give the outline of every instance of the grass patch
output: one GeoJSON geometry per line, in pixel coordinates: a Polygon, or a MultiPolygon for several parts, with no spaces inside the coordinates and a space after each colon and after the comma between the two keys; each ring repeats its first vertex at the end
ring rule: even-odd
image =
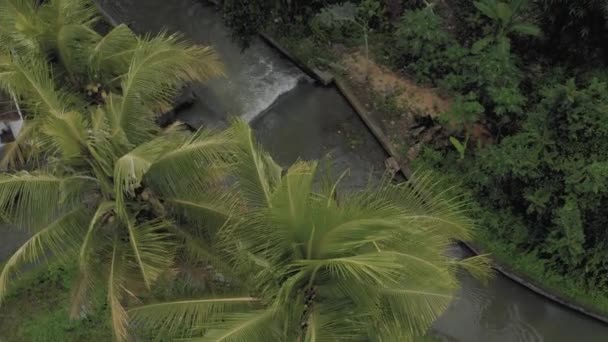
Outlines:
{"type": "Polygon", "coordinates": [[[0,309],[0,341],[5,342],[40,342],[59,341],[63,342],[98,341],[112,341],[111,330],[104,307],[100,307],[88,317],[80,320],[69,320],[70,295],[72,282],[76,267],[52,264],[47,267],[34,271],[18,281],[12,286],[14,290],[8,295],[0,309]]]}

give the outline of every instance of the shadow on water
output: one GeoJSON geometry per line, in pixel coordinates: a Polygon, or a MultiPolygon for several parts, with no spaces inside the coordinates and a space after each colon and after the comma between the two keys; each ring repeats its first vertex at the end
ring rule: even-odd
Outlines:
{"type": "MultiPolygon", "coordinates": [[[[384,152],[345,101],[334,88],[320,88],[305,80],[305,76],[263,44],[254,42],[251,49],[244,52],[229,39],[229,30],[223,25],[220,15],[210,7],[195,0],[106,0],[101,2],[105,9],[119,21],[128,22],[135,30],[155,32],[164,29],[183,32],[188,38],[198,43],[211,44],[216,48],[227,68],[227,78],[196,86],[199,102],[182,114],[182,119],[190,121],[193,126],[208,125],[214,126],[226,122],[227,114],[240,116],[252,122],[260,141],[282,165],[288,165],[298,159],[316,159],[329,155],[338,169],[350,168],[352,172],[347,186],[359,186],[366,183],[372,169],[383,170],[384,152]],[[264,116],[254,119],[262,111],[264,116]]],[[[608,341],[608,327],[554,304],[498,274],[486,287],[468,276],[462,276],[462,287],[458,298],[433,326],[441,341],[494,342],[530,341],[565,342],[576,341],[593,342],[608,341]]]]}

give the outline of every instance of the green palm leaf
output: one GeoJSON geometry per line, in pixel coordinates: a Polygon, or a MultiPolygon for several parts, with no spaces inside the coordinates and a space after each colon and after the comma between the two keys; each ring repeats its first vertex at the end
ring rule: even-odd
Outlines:
{"type": "Polygon", "coordinates": [[[0,2],[0,26],[2,29],[0,42],[3,43],[2,49],[6,49],[6,52],[10,51],[14,51],[18,53],[22,56],[40,54],[40,48],[37,37],[43,33],[42,23],[35,14],[34,2],[27,0],[7,0],[0,2]]]}
{"type": "Polygon", "coordinates": [[[153,38],[142,40],[138,43],[133,53],[128,73],[123,76],[121,84],[122,96],[116,99],[117,103],[110,108],[116,120],[116,125],[128,136],[130,141],[137,144],[147,137],[146,129],[153,126],[156,109],[169,110],[176,86],[183,82],[192,81],[202,81],[222,74],[222,67],[213,49],[196,46],[188,46],[176,35],[160,35],[153,38]]]}
{"type": "Polygon", "coordinates": [[[127,341],[127,334],[128,316],[126,311],[123,306],[122,302],[124,298],[124,263],[122,263],[124,257],[122,254],[117,242],[115,240],[112,254],[108,279],[108,300],[114,337],[117,342],[127,341]]]}
{"type": "Polygon", "coordinates": [[[56,41],[56,51],[62,66],[71,78],[83,78],[86,74],[89,68],[88,59],[89,46],[93,45],[99,39],[99,35],[91,29],[83,25],[63,25],[58,30],[56,41]]]}
{"type": "Polygon", "coordinates": [[[139,146],[123,156],[116,161],[114,167],[114,176],[115,192],[117,199],[117,206],[122,207],[125,195],[135,196],[135,188],[140,187],[144,176],[151,166],[162,154],[177,145],[166,137],[161,137],[139,146]]]}
{"type": "Polygon", "coordinates": [[[253,132],[247,123],[240,121],[234,122],[235,136],[239,143],[240,148],[238,158],[239,164],[236,170],[239,183],[239,189],[251,206],[260,206],[265,207],[271,205],[271,195],[274,189],[280,183],[282,169],[272,159],[269,154],[260,149],[253,136],[253,132]]]}
{"type": "Polygon", "coordinates": [[[431,284],[427,284],[424,288],[409,288],[405,287],[389,288],[383,288],[379,290],[381,298],[381,306],[384,314],[380,320],[381,328],[379,329],[383,335],[392,336],[398,335],[413,336],[424,336],[429,328],[431,323],[437,319],[441,313],[445,311],[454,298],[455,286],[449,287],[437,288],[431,284]]]}
{"type": "Polygon", "coordinates": [[[23,229],[28,229],[42,227],[55,218],[61,209],[62,189],[62,183],[65,181],[82,182],[82,180],[76,179],[65,180],[66,179],[46,174],[32,174],[25,172],[21,172],[16,174],[6,174],[0,175],[0,209],[3,215],[23,229]]]}
{"type": "Polygon", "coordinates": [[[111,213],[115,208],[115,202],[111,201],[107,201],[100,203],[90,221],[79,253],[79,263],[81,272],[86,273],[88,270],[90,264],[90,260],[92,252],[92,246],[98,224],[105,223],[101,221],[109,220],[111,213]]]}
{"type": "Polygon", "coordinates": [[[203,337],[196,339],[192,339],[192,341],[236,342],[260,342],[277,340],[278,331],[272,326],[276,317],[276,312],[271,309],[262,310],[244,313],[237,313],[226,315],[222,315],[222,321],[205,324],[204,327],[208,329],[203,337]]]}
{"type": "Polygon", "coordinates": [[[173,264],[175,245],[170,239],[171,235],[164,232],[173,225],[172,223],[159,219],[146,222],[142,224],[135,225],[130,217],[125,224],[127,226],[131,248],[131,256],[135,262],[145,284],[149,290],[152,284],[156,281],[160,274],[168,269],[173,264]]]}
{"type": "Polygon", "coordinates": [[[215,134],[205,130],[201,130],[181,142],[172,150],[162,155],[151,165],[146,179],[148,184],[158,193],[168,197],[179,197],[195,196],[199,193],[208,189],[217,175],[225,172],[225,168],[234,161],[234,153],[236,146],[232,132],[228,131],[215,134]]]}
{"type": "Polygon", "coordinates": [[[250,308],[259,302],[255,297],[243,297],[213,298],[204,299],[188,300],[151,304],[131,309],[128,312],[134,325],[144,330],[154,331],[158,334],[166,334],[172,336],[183,334],[184,327],[197,326],[202,326],[210,320],[216,320],[219,314],[237,309],[246,309],[250,308]]]}
{"type": "Polygon", "coordinates": [[[72,252],[77,250],[77,247],[81,241],[84,234],[86,222],[89,215],[87,211],[81,208],[77,208],[56,220],[43,229],[37,232],[18,249],[6,262],[0,274],[0,304],[5,296],[7,291],[9,282],[23,265],[28,265],[35,264],[44,258],[51,256],[66,258],[72,252]]]}
{"type": "Polygon", "coordinates": [[[49,115],[43,118],[40,129],[41,135],[38,139],[44,150],[50,151],[54,155],[62,155],[65,161],[70,161],[75,158],[81,159],[83,153],[86,149],[86,145],[88,137],[87,132],[88,127],[85,118],[79,112],[57,112],[49,115]]]}
{"type": "MultiPolygon", "coordinates": [[[[133,32],[126,25],[122,24],[112,29],[108,34],[99,39],[89,52],[88,62],[93,74],[101,72],[110,76],[120,75],[126,73],[137,42],[137,39],[133,32]]],[[[110,79],[110,77],[104,77],[100,75],[102,79],[110,79]]]]}
{"type": "Polygon", "coordinates": [[[215,271],[225,276],[229,276],[234,279],[238,279],[238,276],[236,276],[234,270],[225,257],[225,253],[219,248],[218,244],[210,243],[207,234],[198,234],[189,230],[184,227],[173,226],[171,232],[181,241],[180,246],[183,251],[187,261],[192,263],[203,262],[212,265],[215,271]]]}
{"type": "MultiPolygon", "coordinates": [[[[50,0],[44,2],[38,9],[38,13],[39,17],[49,24],[58,26],[61,25],[80,25],[89,26],[95,22],[98,18],[97,14],[97,10],[91,2],[80,0],[50,0]]],[[[51,29],[52,32],[57,32],[57,29],[51,29]]]]}
{"type": "Polygon", "coordinates": [[[39,143],[33,140],[36,135],[38,127],[36,120],[32,120],[24,121],[18,136],[16,137],[14,142],[9,143],[4,145],[2,156],[0,160],[0,169],[22,169],[26,162],[38,167],[39,163],[38,159],[39,155],[37,152],[39,143]]]}
{"type": "Polygon", "coordinates": [[[209,231],[216,231],[219,227],[223,226],[225,222],[229,220],[232,215],[237,214],[238,199],[233,191],[223,189],[217,190],[210,189],[195,196],[179,197],[181,198],[171,197],[164,198],[164,203],[186,220],[200,228],[205,228],[209,231]]]}
{"type": "Polygon", "coordinates": [[[12,61],[4,60],[0,62],[0,87],[10,93],[14,93],[24,98],[29,110],[38,113],[59,113],[63,112],[65,104],[69,102],[65,93],[57,90],[51,75],[48,64],[43,60],[28,58],[19,58],[12,61]]]}

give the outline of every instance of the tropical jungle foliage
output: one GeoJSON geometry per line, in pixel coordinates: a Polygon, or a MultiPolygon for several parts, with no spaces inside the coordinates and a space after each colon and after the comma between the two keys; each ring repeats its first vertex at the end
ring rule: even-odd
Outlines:
{"type": "MultiPolygon", "coordinates": [[[[605,184],[607,166],[605,123],[608,119],[606,39],[608,4],[605,0],[534,0],[377,1],[380,15],[369,23],[371,55],[374,60],[423,83],[439,87],[453,98],[452,108],[434,123],[445,126],[447,134],[435,140],[417,163],[451,174],[475,200],[483,236],[482,243],[499,248],[503,257],[534,260],[534,276],[542,283],[544,278],[557,279],[591,305],[608,296],[607,236],[604,232],[604,207],[608,193],[605,184]],[[491,134],[490,144],[470,138],[469,128],[473,125],[484,127],[491,134]]],[[[323,68],[335,68],[332,52],[337,44],[361,49],[360,34],[356,25],[320,29],[310,12],[323,13],[316,5],[298,13],[308,20],[268,22],[264,28],[296,46],[305,47],[304,60],[323,68]]],[[[348,3],[361,9],[370,1],[353,0],[348,3]]],[[[333,8],[328,2],[325,10],[333,8]]]]}
{"type": "Polygon", "coordinates": [[[462,199],[440,188],[433,179],[422,174],[398,186],[387,180],[376,180],[368,189],[345,191],[333,177],[322,177],[315,162],[298,162],[285,171],[257,145],[248,124],[238,121],[220,133],[201,129],[192,134],[176,122],[163,129],[157,126],[157,116],[169,109],[180,85],[222,75],[222,66],[211,48],[188,44],[176,35],[138,36],[122,25],[103,32],[93,7],[84,0],[53,0],[45,1],[7,0],[0,2],[0,87],[20,102],[27,119],[21,135],[5,151],[4,162],[11,170],[0,174],[0,217],[32,236],[3,264],[0,274],[0,305],[10,294],[10,285],[26,270],[53,258],[68,265],[76,264],[76,277],[60,275],[73,281],[70,314],[76,320],[95,314],[108,314],[115,341],[139,337],[164,339],[199,336],[206,340],[247,341],[374,338],[408,340],[424,334],[435,318],[445,310],[458,286],[456,274],[461,267],[482,278],[488,269],[484,256],[459,261],[446,255],[447,246],[455,239],[470,239],[473,230],[462,199]],[[183,299],[195,292],[204,299],[183,299]],[[198,285],[197,292],[184,289],[198,285]]]}

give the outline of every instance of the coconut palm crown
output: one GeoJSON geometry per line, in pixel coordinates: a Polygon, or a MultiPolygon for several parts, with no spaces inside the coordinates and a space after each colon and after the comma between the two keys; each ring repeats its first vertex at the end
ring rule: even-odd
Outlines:
{"type": "Polygon", "coordinates": [[[90,309],[96,288],[104,289],[111,314],[115,339],[121,341],[127,339],[127,316],[123,307],[151,288],[161,275],[173,266],[177,250],[194,241],[192,237],[208,234],[201,224],[196,231],[175,223],[185,216],[210,228],[220,226],[234,202],[229,192],[220,192],[222,168],[233,163],[235,145],[232,130],[216,133],[201,130],[192,135],[183,131],[177,124],[161,130],[155,123],[157,116],[170,107],[177,86],[185,82],[202,81],[222,74],[221,64],[211,48],[187,44],[178,35],[136,36],[125,26],[118,26],[103,36],[92,29],[96,16],[87,1],[51,0],[37,7],[36,1],[5,0],[0,3],[0,88],[16,96],[26,114],[26,122],[18,141],[4,151],[6,160],[22,161],[11,165],[26,165],[28,170],[14,170],[0,174],[0,215],[19,229],[28,230],[32,236],[6,262],[0,274],[0,304],[21,269],[47,258],[78,259],[80,275],[74,291],[73,317],[80,317],[90,309]]]}
{"type": "MultiPolygon", "coordinates": [[[[233,265],[242,275],[249,286],[233,296],[210,296],[206,298],[152,303],[129,310],[133,325],[164,341],[173,337],[204,341],[410,341],[425,334],[433,321],[446,309],[458,287],[457,270],[462,267],[481,278],[488,274],[487,259],[483,256],[460,260],[447,256],[446,251],[454,239],[469,239],[472,232],[472,222],[464,215],[466,203],[442,190],[430,175],[415,175],[412,181],[397,185],[385,180],[371,184],[369,188],[357,191],[339,190],[339,184],[323,177],[316,162],[297,162],[285,172],[265,153],[255,146],[252,138],[242,141],[239,172],[239,188],[246,199],[247,212],[234,219],[220,232],[222,249],[232,256],[233,265]]],[[[240,139],[247,134],[236,134],[240,139]]]]}

